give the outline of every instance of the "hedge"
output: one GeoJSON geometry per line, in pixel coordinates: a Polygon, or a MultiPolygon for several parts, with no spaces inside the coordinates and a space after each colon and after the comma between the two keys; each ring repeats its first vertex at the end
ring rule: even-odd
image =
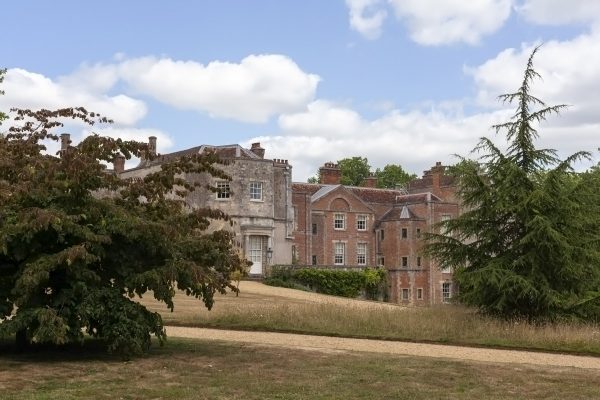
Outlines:
{"type": "Polygon", "coordinates": [[[352,298],[358,297],[362,294],[369,299],[379,299],[386,296],[387,282],[387,274],[385,270],[381,268],[367,268],[363,270],[349,270],[318,268],[302,268],[296,269],[284,266],[275,266],[272,270],[270,276],[264,280],[264,283],[274,286],[291,287],[296,287],[300,285],[315,292],[352,298]]]}

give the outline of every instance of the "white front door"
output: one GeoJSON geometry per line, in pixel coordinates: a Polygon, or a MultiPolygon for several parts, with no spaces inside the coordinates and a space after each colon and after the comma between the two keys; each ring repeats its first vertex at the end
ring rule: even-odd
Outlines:
{"type": "Polygon", "coordinates": [[[250,274],[262,274],[263,272],[262,268],[263,256],[263,236],[250,236],[249,240],[248,259],[253,263],[250,269],[250,274]]]}

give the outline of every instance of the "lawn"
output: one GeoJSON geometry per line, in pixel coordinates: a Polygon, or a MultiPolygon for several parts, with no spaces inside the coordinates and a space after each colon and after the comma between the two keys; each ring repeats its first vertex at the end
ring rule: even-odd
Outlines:
{"type": "Polygon", "coordinates": [[[187,340],[171,338],[165,347],[154,346],[148,355],[127,361],[96,351],[84,355],[75,349],[46,351],[25,355],[13,355],[4,346],[0,361],[0,397],[4,400],[29,399],[191,399],[477,399],[589,399],[600,398],[600,376],[596,370],[565,368],[547,368],[460,362],[429,358],[419,358],[358,353],[306,351],[225,343],[187,340]]]}
{"type": "Polygon", "coordinates": [[[520,321],[505,322],[483,317],[468,309],[456,306],[444,306],[429,308],[409,308],[307,293],[291,289],[273,288],[254,282],[242,282],[239,298],[232,293],[217,296],[214,308],[210,311],[206,310],[200,301],[178,293],[175,298],[175,309],[173,313],[147,295],[141,302],[151,309],[161,313],[166,324],[174,325],[214,327],[235,329],[268,330],[353,337],[436,342],[469,345],[521,348],[582,353],[600,355],[600,326],[580,324],[552,324],[539,326],[520,321]]]}

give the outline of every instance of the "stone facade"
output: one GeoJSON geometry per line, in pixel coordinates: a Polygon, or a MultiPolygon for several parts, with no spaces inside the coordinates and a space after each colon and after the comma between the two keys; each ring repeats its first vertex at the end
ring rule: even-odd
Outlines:
{"type": "Polygon", "coordinates": [[[421,254],[423,233],[432,231],[436,223],[444,219],[457,217],[459,210],[452,178],[444,174],[444,168],[439,162],[430,170],[424,172],[423,178],[415,180],[405,189],[375,189],[376,179],[370,176],[361,187],[352,187],[339,184],[341,173],[334,163],[326,163],[320,170],[320,184],[293,183],[293,203],[295,218],[294,247],[297,264],[316,266],[334,266],[349,268],[380,265],[388,270],[390,301],[403,304],[424,305],[438,304],[447,301],[454,291],[451,272],[440,270],[436,264],[421,254]]]}
{"type": "MultiPolygon", "coordinates": [[[[286,160],[264,158],[264,150],[259,143],[254,143],[251,149],[246,149],[238,145],[212,146],[204,145],[173,153],[156,156],[152,161],[142,160],[137,167],[125,170],[120,160],[115,160],[115,171],[123,178],[142,177],[161,168],[162,163],[186,155],[201,154],[210,150],[229,163],[218,167],[233,178],[230,182],[204,174],[188,174],[183,177],[191,183],[208,184],[223,189],[218,193],[199,187],[187,197],[187,201],[190,206],[196,208],[208,207],[221,210],[229,215],[234,222],[233,226],[223,221],[213,221],[210,229],[232,229],[236,235],[236,242],[242,252],[253,264],[250,271],[251,275],[263,275],[270,264],[290,264],[292,260],[293,229],[292,186],[291,178],[292,168],[286,160]]],[[[156,151],[156,138],[151,137],[149,144],[150,151],[156,151]]]]}

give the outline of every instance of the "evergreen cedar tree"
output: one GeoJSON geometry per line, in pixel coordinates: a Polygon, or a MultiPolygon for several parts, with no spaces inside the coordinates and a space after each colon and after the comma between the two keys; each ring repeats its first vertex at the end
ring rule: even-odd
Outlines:
{"type": "Polygon", "coordinates": [[[14,335],[20,347],[35,343],[61,344],[82,341],[85,334],[105,340],[108,351],[132,354],[144,352],[151,345],[151,335],[155,335],[161,344],[167,338],[161,317],[138,303],[133,298],[152,291],[153,296],[173,310],[173,297],[178,289],[201,300],[211,309],[214,293],[236,288],[229,281],[233,272],[244,269],[246,263],[234,249],[232,234],[222,230],[206,233],[212,218],[229,220],[221,211],[189,208],[182,198],[196,188],[179,177],[183,174],[205,173],[224,179],[230,179],[218,166],[219,161],[215,155],[183,157],[140,179],[122,179],[106,171],[101,162],[112,162],[117,155],[151,157],[146,144],[91,135],[58,156],[44,154],[44,142],[60,140],[55,133],[65,119],[75,119],[89,124],[110,122],[105,118],[81,108],[66,108],[54,111],[11,110],[15,115],[13,124],[0,138],[0,320],[0,337],[14,335]]]}
{"type": "Polygon", "coordinates": [[[579,174],[573,171],[572,166],[577,160],[590,158],[590,152],[579,152],[563,160],[559,159],[555,150],[535,148],[534,141],[538,136],[535,126],[551,114],[560,112],[565,105],[549,106],[530,94],[530,84],[539,76],[533,67],[533,58],[539,49],[535,48],[528,61],[521,86],[516,92],[499,96],[502,101],[516,104],[516,111],[509,122],[494,126],[496,131],[505,131],[508,144],[507,152],[502,152],[490,139],[482,138],[474,151],[484,153],[478,161],[462,158],[454,170],[459,183],[458,191],[466,211],[458,218],[440,223],[438,233],[427,234],[426,252],[444,267],[454,268],[454,279],[459,288],[458,298],[460,302],[477,307],[483,312],[507,318],[523,318],[536,321],[568,319],[600,320],[600,190],[598,169],[579,174]]]}

